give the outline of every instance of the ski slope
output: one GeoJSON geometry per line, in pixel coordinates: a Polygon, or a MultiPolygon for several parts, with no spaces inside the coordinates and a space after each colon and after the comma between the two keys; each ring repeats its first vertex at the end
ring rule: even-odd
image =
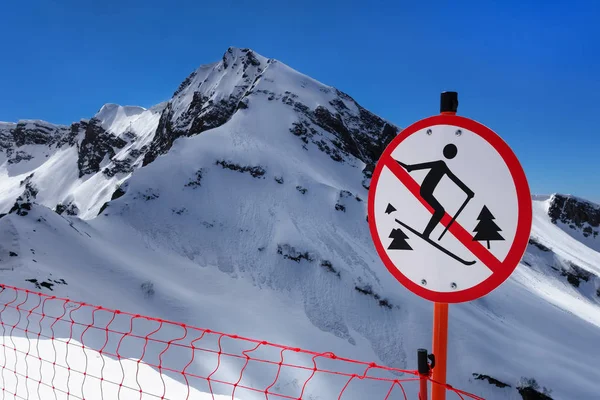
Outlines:
{"type": "MultiPolygon", "coordinates": [[[[12,213],[0,218],[0,273],[3,284],[36,289],[27,279],[66,281],[43,291],[53,295],[239,335],[382,364],[402,369],[416,369],[416,348],[431,348],[432,305],[409,292],[393,279],[379,259],[371,241],[366,216],[366,151],[358,136],[355,154],[340,150],[340,157],[331,151],[341,139],[309,112],[320,106],[334,114],[344,109],[345,126],[359,125],[361,112],[355,101],[277,61],[255,56],[259,63],[252,86],[237,94],[247,106],[239,108],[223,124],[194,135],[178,137],[166,152],[144,167],[137,166],[132,173],[108,178],[100,172],[80,178],[77,173],[77,148],[66,146],[54,149],[42,165],[33,164],[12,176],[7,163],[1,164],[0,187],[3,204],[9,207],[23,190],[19,182],[34,171],[33,183],[40,189],[32,209],[25,217],[12,213]],[[78,216],[53,213],[54,203],[74,199],[81,211],[78,216]],[[98,214],[102,205],[112,197],[118,183],[122,193],[98,214]],[[305,124],[306,133],[296,134],[298,121],[305,124]]],[[[449,384],[489,399],[520,399],[516,387],[523,378],[533,378],[556,399],[593,399],[600,374],[585,361],[600,358],[600,350],[595,344],[600,333],[599,297],[600,253],[551,222],[547,213],[550,197],[533,198],[534,219],[531,237],[548,250],[531,245],[515,272],[500,288],[480,300],[450,306],[449,384]],[[590,276],[576,287],[567,280],[573,264],[590,276]],[[512,386],[500,388],[472,376],[483,373],[512,386]]],[[[138,137],[116,152],[116,159],[153,142],[161,118],[170,118],[181,129],[189,127],[186,115],[198,90],[213,96],[214,103],[233,94],[238,81],[224,71],[244,62],[243,54],[234,49],[232,59],[201,67],[171,100],[152,109],[105,105],[97,116],[105,130],[121,138],[130,128],[138,137]]],[[[311,394],[313,399],[330,399],[338,386],[325,382],[311,394]]],[[[368,398],[369,392],[357,392],[355,398],[368,398]]],[[[230,378],[235,382],[240,374],[232,369],[230,378]]],[[[413,397],[417,386],[406,389],[413,397]]],[[[139,357],[132,348],[129,358],[139,357]]]]}

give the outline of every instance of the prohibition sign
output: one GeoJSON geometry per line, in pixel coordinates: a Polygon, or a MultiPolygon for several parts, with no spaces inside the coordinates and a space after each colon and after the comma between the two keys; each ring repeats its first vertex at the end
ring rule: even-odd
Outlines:
{"type": "Polygon", "coordinates": [[[441,114],[420,120],[400,132],[385,149],[374,170],[369,191],[368,219],[372,238],[378,253],[388,270],[400,283],[419,296],[431,301],[442,303],[458,303],[474,300],[487,294],[503,283],[511,274],[519,263],[526,249],[531,229],[532,215],[531,195],[525,174],[516,156],[507,144],[492,130],[473,120],[461,116],[441,114]]]}

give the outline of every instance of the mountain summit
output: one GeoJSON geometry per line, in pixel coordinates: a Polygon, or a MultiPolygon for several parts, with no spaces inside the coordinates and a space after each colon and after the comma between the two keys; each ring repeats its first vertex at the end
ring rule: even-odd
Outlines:
{"type": "MultiPolygon", "coordinates": [[[[390,275],[375,251],[366,219],[368,192],[373,165],[399,128],[361,107],[348,95],[248,49],[229,48],[218,62],[201,66],[183,81],[170,100],[149,108],[105,104],[93,118],[61,127],[37,120],[0,124],[0,210],[4,215],[0,219],[0,276],[4,283],[113,308],[278,343],[411,369],[416,368],[416,348],[430,348],[432,305],[409,292],[390,275]]],[[[592,399],[600,373],[583,362],[600,357],[597,340],[600,334],[600,255],[596,209],[573,197],[558,195],[533,199],[534,222],[528,249],[512,277],[490,295],[476,301],[451,307],[448,383],[488,399],[516,399],[523,392],[552,390],[552,399],[592,399]]],[[[308,395],[315,399],[336,397],[341,390],[324,381],[308,395]]],[[[408,396],[415,399],[417,386],[406,386],[408,396]]],[[[140,356],[133,348],[124,350],[132,359],[140,356]]],[[[209,371],[212,367],[200,358],[194,361],[209,371]]],[[[370,398],[368,393],[357,393],[358,398],[370,398]]]]}
{"type": "Polygon", "coordinates": [[[183,81],[170,100],[147,110],[141,107],[106,104],[89,120],[83,120],[66,127],[39,121],[20,121],[16,124],[0,123],[0,163],[6,163],[8,170],[7,179],[3,180],[4,195],[0,199],[0,212],[6,212],[12,207],[14,199],[22,193],[20,181],[31,174],[30,184],[43,188],[50,175],[61,183],[40,191],[37,202],[51,208],[70,206],[76,207],[79,216],[87,219],[95,217],[104,203],[110,199],[115,187],[129,178],[135,169],[149,164],[159,156],[168,152],[177,138],[197,135],[223,125],[237,114],[265,98],[271,103],[264,110],[276,109],[282,105],[294,114],[285,130],[297,136],[307,148],[315,147],[339,163],[351,156],[372,167],[385,146],[397,133],[399,128],[364,109],[349,96],[331,87],[322,84],[273,59],[268,59],[248,49],[231,48],[227,50],[220,61],[201,66],[183,81]]]}

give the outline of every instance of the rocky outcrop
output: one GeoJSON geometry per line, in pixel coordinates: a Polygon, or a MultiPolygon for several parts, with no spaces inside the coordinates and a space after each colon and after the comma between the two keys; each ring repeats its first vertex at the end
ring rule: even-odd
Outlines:
{"type": "Polygon", "coordinates": [[[127,143],[122,139],[106,132],[102,127],[98,119],[93,118],[87,125],[84,137],[79,149],[78,165],[79,171],[79,178],[89,174],[100,172],[100,164],[107,155],[111,160],[115,155],[115,149],[122,149],[127,143]]]}
{"type": "Polygon", "coordinates": [[[13,134],[14,143],[16,147],[20,147],[24,145],[34,144],[43,145],[49,145],[55,142],[60,133],[64,132],[66,130],[63,126],[59,131],[59,127],[41,122],[19,122],[14,129],[13,134]]]}
{"type": "MultiPolygon", "coordinates": [[[[69,143],[70,126],[56,125],[44,121],[30,120],[24,120],[17,123],[4,123],[0,124],[0,151],[5,151],[10,158],[16,152],[18,148],[27,145],[41,145],[51,147],[55,145],[59,146],[65,143],[69,143]]],[[[19,151],[20,158],[23,159],[24,151],[19,151]]],[[[13,163],[20,162],[15,157],[13,163]]]]}
{"type": "Polygon", "coordinates": [[[336,112],[331,111],[328,107],[318,106],[313,110],[299,101],[297,95],[288,91],[282,96],[277,96],[269,92],[258,92],[280,100],[285,104],[293,107],[296,112],[301,116],[300,120],[292,124],[290,132],[297,136],[306,144],[312,142],[322,151],[329,155],[334,161],[343,162],[345,157],[351,155],[361,160],[368,166],[374,166],[385,148],[397,134],[400,128],[390,124],[362,107],[348,95],[336,89],[336,98],[328,103],[336,112]],[[333,135],[333,139],[327,140],[318,131],[315,126],[333,135]],[[358,112],[349,108],[346,103],[351,104],[358,112]]]}
{"type": "Polygon", "coordinates": [[[226,123],[239,108],[247,108],[247,104],[242,101],[243,97],[247,95],[252,84],[256,82],[263,70],[261,62],[250,49],[239,49],[239,53],[230,47],[223,57],[221,64],[222,69],[215,70],[221,73],[229,68],[233,69],[238,68],[241,79],[231,93],[226,93],[225,97],[215,97],[219,88],[215,89],[214,84],[207,81],[196,82],[198,73],[197,71],[188,76],[175,92],[174,96],[162,113],[155,135],[147,153],[145,154],[142,165],[144,166],[155,160],[159,155],[164,154],[170,149],[177,138],[199,134],[207,130],[218,127],[226,123]],[[179,104],[180,97],[192,92],[192,99],[183,112],[177,112],[175,104],[179,104]]]}
{"type": "Polygon", "coordinates": [[[34,158],[33,156],[23,151],[18,150],[12,154],[12,157],[8,160],[8,164],[15,164],[19,163],[23,161],[28,161],[34,158]]]}
{"type": "Polygon", "coordinates": [[[583,235],[587,237],[598,237],[600,230],[600,206],[591,203],[576,197],[556,194],[551,197],[548,213],[552,222],[556,224],[558,220],[574,229],[576,227],[582,229],[583,235]]]}
{"type": "Polygon", "coordinates": [[[8,213],[15,213],[20,216],[26,216],[31,209],[34,202],[39,191],[31,181],[29,176],[25,181],[25,189],[23,193],[16,200],[13,206],[8,213]]]}
{"type": "Polygon", "coordinates": [[[79,214],[79,209],[76,204],[71,202],[71,203],[66,204],[58,203],[55,208],[55,212],[60,215],[64,213],[67,215],[71,216],[75,216],[79,214]]]}
{"type": "Polygon", "coordinates": [[[164,154],[171,148],[175,140],[180,137],[191,136],[222,125],[228,121],[236,110],[240,101],[238,97],[233,96],[228,99],[222,99],[215,103],[206,96],[203,95],[199,92],[194,92],[193,99],[188,108],[180,117],[174,120],[173,107],[171,103],[166,107],[161,116],[156,133],[148,151],[145,155],[143,161],[143,167],[156,159],[159,155],[164,154]]]}

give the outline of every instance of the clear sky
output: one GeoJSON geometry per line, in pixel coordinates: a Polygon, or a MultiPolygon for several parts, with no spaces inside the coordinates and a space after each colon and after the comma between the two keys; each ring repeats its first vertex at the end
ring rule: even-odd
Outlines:
{"type": "Polygon", "coordinates": [[[105,102],[148,107],[169,98],[182,80],[199,65],[219,60],[229,46],[250,48],[267,57],[275,58],[316,79],[346,92],[371,111],[403,127],[439,111],[439,93],[444,90],[459,91],[459,114],[476,119],[498,132],[514,150],[524,166],[533,193],[570,193],[600,202],[600,92],[600,1],[506,0],[404,1],[400,0],[338,1],[144,0],[30,0],[0,2],[0,122],[32,118],[67,124],[93,115],[105,102]]]}

